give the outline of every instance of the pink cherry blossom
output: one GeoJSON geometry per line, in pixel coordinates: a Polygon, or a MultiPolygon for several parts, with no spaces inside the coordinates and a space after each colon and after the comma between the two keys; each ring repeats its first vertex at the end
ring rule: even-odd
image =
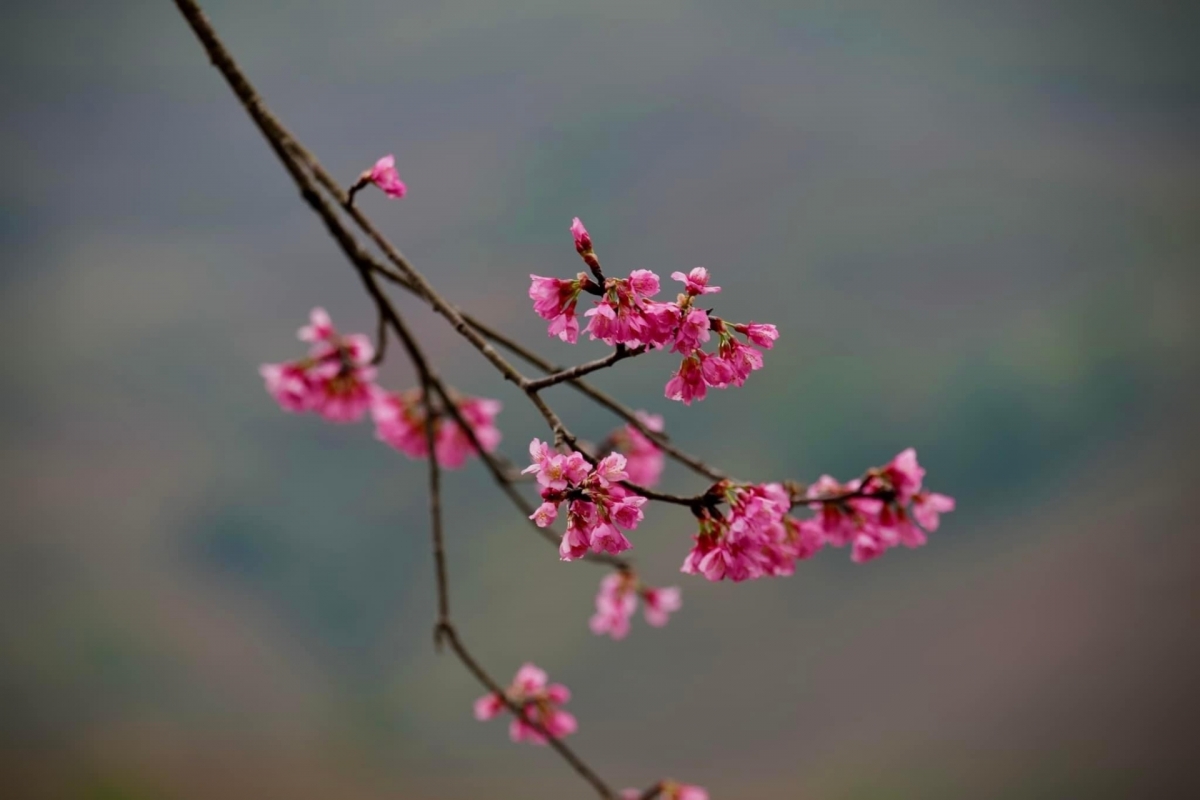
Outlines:
{"type": "Polygon", "coordinates": [[[587,276],[581,273],[575,280],[568,281],[555,278],[532,275],[529,296],[534,302],[534,310],[544,319],[549,320],[548,334],[573,344],[578,340],[579,324],[576,314],[576,304],[587,276]]]}
{"type": "Polygon", "coordinates": [[[371,363],[374,353],[370,340],[361,334],[339,335],[325,310],[317,308],[310,315],[310,324],[297,332],[298,338],[311,344],[309,357],[294,362],[262,365],[259,370],[268,391],[284,410],[295,412],[312,411],[333,422],[349,422],[358,420],[367,412],[378,389],[375,385],[376,369],[371,363]]]}
{"type": "Polygon", "coordinates": [[[395,159],[393,154],[382,156],[364,176],[373,183],[389,197],[396,199],[404,197],[407,190],[405,184],[401,181],[395,166],[395,159]]]}
{"type": "Polygon", "coordinates": [[[536,744],[546,744],[546,735],[555,738],[560,738],[576,731],[578,725],[573,715],[558,708],[570,699],[570,690],[562,684],[549,684],[547,673],[529,662],[519,669],[513,681],[503,695],[490,694],[480,698],[475,702],[474,711],[476,718],[482,721],[493,718],[507,707],[506,700],[522,709],[522,716],[515,716],[510,725],[510,737],[514,742],[527,741],[536,744]]]}
{"type": "Polygon", "coordinates": [[[579,217],[574,217],[570,228],[575,244],[577,250],[581,255],[592,251],[593,247],[589,234],[579,217]]]}
{"type": "Polygon", "coordinates": [[[673,352],[678,352],[686,355],[692,353],[710,339],[710,323],[708,315],[703,309],[693,308],[685,315],[676,335],[675,340],[671,348],[673,352]]]}
{"type": "Polygon", "coordinates": [[[542,504],[530,517],[541,527],[549,526],[557,517],[559,508],[563,503],[567,503],[567,527],[560,543],[560,558],[566,561],[582,558],[587,552],[618,554],[632,546],[620,529],[633,530],[642,521],[645,498],[634,494],[620,484],[627,479],[625,456],[612,452],[591,467],[579,452],[564,454],[555,453],[547,443],[534,439],[529,447],[532,464],[522,472],[535,474],[541,488],[542,504]]]}
{"type": "MultiPolygon", "coordinates": [[[[420,388],[399,393],[391,393],[380,390],[374,395],[371,410],[376,428],[376,437],[411,458],[422,458],[428,456],[428,445],[425,428],[425,409],[420,388]]],[[[434,419],[434,437],[435,453],[439,464],[448,469],[459,469],[465,464],[467,457],[477,452],[468,434],[450,414],[443,412],[434,419]]],[[[499,401],[484,398],[456,397],[456,407],[474,432],[477,440],[485,452],[493,452],[502,436],[495,424],[495,419],[501,408],[499,401]]]]}
{"type": "Polygon", "coordinates": [[[771,324],[749,323],[747,324],[736,324],[732,327],[739,333],[743,334],[754,344],[765,349],[771,349],[779,336],[776,326],[771,324]]]}
{"type": "Polygon", "coordinates": [[[592,631],[597,635],[607,635],[616,640],[623,639],[629,632],[631,619],[637,607],[636,580],[630,573],[616,572],[603,577],[595,602],[596,611],[588,623],[592,631]]]}
{"type": "Polygon", "coordinates": [[[703,400],[707,391],[707,386],[702,371],[702,364],[711,357],[701,351],[697,351],[683,359],[679,368],[667,382],[664,394],[669,399],[680,401],[689,406],[693,400],[703,400]]]}
{"type": "Polygon", "coordinates": [[[691,296],[695,296],[720,292],[722,288],[708,285],[709,273],[704,267],[695,267],[687,275],[678,271],[671,274],[672,279],[685,283],[686,293],[691,296]]]}
{"type": "Polygon", "coordinates": [[[607,635],[616,640],[624,638],[629,632],[631,619],[637,608],[639,599],[645,602],[644,614],[648,624],[660,628],[668,622],[669,615],[681,607],[681,598],[679,589],[675,587],[658,588],[646,586],[630,571],[618,571],[603,577],[595,602],[596,611],[589,623],[591,630],[598,635],[607,635]]]}

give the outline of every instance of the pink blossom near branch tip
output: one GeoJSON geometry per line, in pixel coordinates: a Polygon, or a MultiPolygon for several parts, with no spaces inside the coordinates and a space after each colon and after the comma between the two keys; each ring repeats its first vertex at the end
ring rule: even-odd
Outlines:
{"type": "Polygon", "coordinates": [[[395,158],[391,153],[380,158],[368,172],[364,173],[364,177],[374,184],[390,198],[397,199],[404,197],[407,191],[407,187],[401,180],[395,167],[395,158]]]}

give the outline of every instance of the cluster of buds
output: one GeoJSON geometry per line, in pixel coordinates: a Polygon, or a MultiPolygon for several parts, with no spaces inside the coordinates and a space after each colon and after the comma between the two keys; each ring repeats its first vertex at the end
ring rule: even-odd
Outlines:
{"type": "Polygon", "coordinates": [[[664,396],[687,403],[704,398],[708,389],[742,385],[751,372],[763,367],[762,353],[755,346],[770,350],[779,333],[774,325],[759,323],[731,323],[714,316],[696,304],[696,298],[721,291],[719,286],[710,286],[708,270],[699,266],[688,273],[674,272],[671,277],[685,286],[674,302],[661,302],[651,299],[660,292],[660,278],[650,270],[635,270],[626,278],[604,278],[589,235],[577,217],[571,227],[578,252],[590,268],[595,279],[582,271],[572,280],[532,275],[529,293],[536,314],[549,321],[548,333],[575,344],[580,330],[576,312],[579,295],[585,292],[600,297],[584,315],[588,318],[587,331],[591,339],[632,348],[669,348],[683,357],[679,368],[667,383],[664,396]],[[715,332],[718,338],[716,352],[707,352],[702,349],[715,332]]]}
{"type": "Polygon", "coordinates": [[[620,529],[634,530],[643,518],[642,507],[647,500],[623,488],[619,483],[628,479],[625,457],[616,452],[601,459],[592,467],[578,451],[567,454],[555,453],[548,444],[534,438],[529,448],[533,464],[525,469],[523,473],[534,473],[541,488],[542,503],[531,517],[539,527],[547,527],[556,520],[561,504],[567,503],[568,523],[559,548],[561,560],[569,561],[581,558],[589,551],[618,554],[632,547],[620,529]]]}
{"type": "MultiPolygon", "coordinates": [[[[376,383],[377,371],[372,362],[374,351],[370,338],[363,334],[339,334],[325,309],[315,307],[310,315],[310,323],[298,331],[298,339],[310,344],[309,356],[299,361],[261,365],[260,371],[268,391],[283,409],[294,412],[314,412],[335,423],[359,421],[369,410],[375,423],[377,438],[415,459],[428,456],[423,393],[419,388],[397,393],[387,391],[376,383]]],[[[463,466],[468,456],[477,451],[469,433],[444,409],[434,420],[434,450],[439,464],[451,469],[463,466]]],[[[499,401],[484,398],[454,397],[454,403],[461,416],[471,427],[480,446],[487,452],[493,451],[502,437],[494,421],[501,408],[499,401]]]]}
{"type": "Polygon", "coordinates": [[[325,309],[315,307],[310,315],[310,324],[303,327],[297,333],[298,338],[310,345],[308,356],[295,362],[263,364],[259,369],[268,391],[283,409],[293,412],[314,412],[333,422],[352,422],[362,418],[371,404],[375,389],[376,370],[372,363],[374,350],[370,339],[362,334],[339,335],[325,309]]]}
{"type": "Polygon", "coordinates": [[[632,571],[623,570],[608,574],[602,580],[595,601],[596,612],[590,620],[590,628],[596,635],[607,635],[616,640],[623,639],[629,632],[631,619],[636,611],[639,599],[645,602],[644,616],[648,624],[657,627],[666,625],[671,613],[682,608],[680,590],[675,587],[654,588],[643,584],[632,571]]]}
{"type": "Polygon", "coordinates": [[[699,531],[681,569],[688,574],[701,574],[712,582],[727,579],[735,581],[793,574],[795,561],[808,559],[826,545],[837,547],[851,545],[851,559],[857,563],[869,561],[893,546],[918,547],[926,542],[925,532],[937,530],[940,514],[954,510],[954,499],[922,488],[924,472],[911,447],[898,455],[886,466],[870,470],[865,478],[842,485],[825,475],[808,489],[786,488],[781,484],[739,485],[724,481],[715,485],[708,495],[714,502],[698,511],[699,531]],[[817,514],[803,520],[789,515],[794,505],[806,505],[817,514]],[[728,514],[722,514],[715,506],[722,501],[729,503],[728,514]]]}
{"type": "Polygon", "coordinates": [[[521,709],[523,713],[514,717],[509,726],[510,739],[515,742],[528,741],[534,744],[546,744],[546,735],[557,739],[575,732],[578,726],[574,715],[558,707],[570,700],[570,690],[562,684],[548,684],[548,673],[531,663],[526,663],[517,672],[511,684],[503,694],[494,693],[483,696],[476,701],[474,708],[475,718],[481,721],[492,719],[512,704],[521,709]]]}

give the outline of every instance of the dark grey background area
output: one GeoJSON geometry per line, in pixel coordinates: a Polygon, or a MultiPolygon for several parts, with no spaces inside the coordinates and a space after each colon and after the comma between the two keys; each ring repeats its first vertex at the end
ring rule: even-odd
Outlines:
{"type": "MultiPolygon", "coordinates": [[[[650,582],[683,586],[685,609],[661,632],[641,624],[620,644],[592,637],[585,625],[600,572],[556,560],[474,466],[451,476],[448,516],[454,612],[481,659],[502,677],[532,659],[575,689],[576,746],[619,788],[673,775],[727,798],[1184,797],[1194,792],[1199,558],[1194,492],[1200,355],[1200,85],[1194,3],[886,2],[207,2],[214,23],[277,113],[347,182],[382,153],[394,152],[411,196],[397,203],[366,195],[363,205],[442,291],[563,363],[603,352],[548,340],[526,297],[528,273],[572,275],[579,267],[566,226],[581,215],[610,271],[711,268],[721,315],[777,322],[783,336],[751,382],[686,409],[660,397],[672,362],[664,354],[625,363],[597,380],[635,405],[667,414],[669,431],[690,449],[750,479],[848,477],[910,445],[959,507],[926,548],[855,568],[840,551],[823,554],[788,580],[716,586],[677,573],[692,528],[686,511],[652,508],[632,551],[650,582]]],[[[280,413],[261,388],[256,365],[298,355],[292,332],[318,303],[346,330],[369,330],[374,318],[352,275],[168,2],[104,2],[9,2],[0,7],[0,319],[6,344],[0,353],[0,795],[16,798],[549,798],[586,796],[586,787],[548,752],[509,744],[502,726],[471,719],[477,688],[454,660],[435,657],[423,467],[374,442],[369,425],[342,427],[280,413]]],[[[403,300],[444,374],[465,391],[503,399],[504,450],[519,459],[541,422],[442,322],[403,300]]],[[[615,421],[563,389],[551,398],[578,433],[600,440],[615,421]]],[[[695,491],[693,476],[673,468],[667,486],[695,491]]],[[[409,385],[409,369],[386,365],[387,385],[409,385]]]]}

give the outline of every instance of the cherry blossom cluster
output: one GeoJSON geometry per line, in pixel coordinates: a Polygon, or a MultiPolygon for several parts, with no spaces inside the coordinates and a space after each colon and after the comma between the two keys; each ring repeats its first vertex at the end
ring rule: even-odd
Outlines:
{"type": "Polygon", "coordinates": [[[632,571],[618,571],[606,575],[602,580],[595,601],[596,612],[590,620],[590,629],[597,635],[608,635],[614,640],[623,639],[629,632],[631,619],[636,611],[639,599],[645,602],[644,616],[647,623],[655,627],[661,627],[667,624],[671,613],[680,609],[682,604],[679,589],[675,587],[655,588],[643,584],[632,571]]]}
{"type": "MultiPolygon", "coordinates": [[[[425,429],[426,414],[422,389],[416,388],[401,393],[379,392],[371,408],[378,438],[411,458],[428,457],[428,442],[425,429]]],[[[439,413],[434,418],[434,449],[439,465],[456,470],[464,465],[468,456],[475,453],[476,449],[467,431],[448,413],[439,413]]],[[[455,404],[462,417],[471,427],[481,447],[487,452],[493,452],[501,439],[501,434],[494,421],[502,407],[500,402],[494,399],[467,397],[455,397],[455,404]]]]}
{"type": "MultiPolygon", "coordinates": [[[[369,410],[375,424],[377,438],[414,459],[428,456],[423,395],[420,388],[398,393],[388,392],[376,383],[377,371],[373,365],[374,349],[368,336],[361,334],[340,335],[324,308],[314,308],[310,315],[310,322],[298,331],[298,338],[310,345],[308,356],[298,361],[263,365],[259,370],[268,391],[283,409],[293,412],[314,412],[333,422],[359,421],[369,410]]],[[[444,468],[460,468],[476,449],[468,434],[451,415],[442,411],[434,420],[434,447],[437,460],[444,468]]],[[[499,401],[484,398],[454,397],[454,403],[463,418],[471,427],[480,446],[487,452],[493,451],[502,437],[494,421],[501,408],[499,401]]]]}
{"type": "Polygon", "coordinates": [[[870,470],[865,477],[841,484],[826,474],[810,487],[800,501],[816,512],[815,516],[801,523],[806,538],[819,546],[825,544],[837,547],[851,545],[851,558],[857,563],[868,562],[898,544],[913,548],[926,544],[926,532],[934,532],[939,528],[941,514],[954,511],[956,503],[952,497],[930,491],[923,486],[925,471],[918,462],[915,450],[909,447],[883,467],[870,470]]]}
{"type": "MultiPolygon", "coordinates": [[[[657,797],[667,800],[709,800],[709,794],[704,788],[696,785],[681,784],[671,780],[666,780],[659,783],[657,787],[658,791],[657,797]]],[[[634,788],[622,790],[621,795],[622,800],[637,800],[645,794],[641,790],[634,788]]]]}
{"type": "Polygon", "coordinates": [[[561,504],[567,504],[568,521],[559,549],[561,560],[569,561],[581,558],[589,551],[617,554],[629,549],[631,545],[620,529],[634,530],[643,518],[642,507],[647,500],[623,488],[619,483],[628,479],[625,456],[614,452],[601,459],[592,467],[579,451],[563,454],[554,452],[548,444],[534,438],[529,448],[533,464],[522,473],[534,473],[541,488],[542,503],[530,517],[540,527],[547,527],[556,520],[561,504]]]}
{"type": "Polygon", "coordinates": [[[267,389],[284,410],[295,412],[314,412],[333,422],[352,422],[361,419],[371,405],[375,390],[376,369],[372,364],[374,349],[370,339],[362,334],[339,335],[325,309],[315,307],[310,315],[310,324],[298,329],[297,338],[310,344],[308,356],[295,362],[264,364],[259,368],[267,389]]]}
{"type": "Polygon", "coordinates": [[[841,547],[850,544],[852,561],[863,563],[898,545],[916,547],[926,543],[925,531],[937,530],[940,514],[954,510],[954,499],[922,488],[925,471],[918,464],[915,451],[910,447],[883,467],[870,470],[865,477],[842,485],[826,475],[798,495],[778,483],[743,485],[719,482],[710,493],[715,503],[698,511],[699,531],[680,571],[702,575],[712,582],[727,579],[735,581],[793,574],[795,562],[809,558],[826,545],[841,547]],[[794,505],[806,505],[817,514],[803,520],[789,515],[794,505]],[[722,500],[729,505],[724,515],[715,507],[722,500]]]}
{"type": "Polygon", "coordinates": [[[763,353],[754,346],[770,349],[779,335],[775,325],[761,323],[729,323],[697,305],[698,298],[721,291],[719,287],[709,285],[709,271],[699,266],[688,273],[674,272],[671,277],[685,286],[674,302],[661,302],[651,299],[660,292],[660,277],[648,269],[633,270],[627,278],[604,278],[589,234],[577,217],[571,227],[577,251],[591,270],[595,280],[584,271],[571,280],[533,275],[529,292],[536,314],[549,321],[548,333],[575,344],[580,331],[577,309],[579,295],[585,292],[600,297],[585,314],[589,338],[631,348],[667,348],[683,357],[679,367],[666,384],[664,396],[687,404],[705,397],[708,389],[743,385],[750,373],[763,367],[763,353]],[[712,339],[716,333],[715,352],[702,349],[712,339]]]}
{"type": "Polygon", "coordinates": [[[575,732],[578,723],[572,714],[559,708],[571,698],[570,690],[563,684],[548,684],[548,673],[531,663],[526,663],[517,672],[511,684],[503,694],[494,693],[483,696],[476,701],[473,711],[477,720],[485,721],[493,718],[506,709],[510,703],[522,709],[523,715],[513,717],[509,727],[510,739],[515,742],[527,741],[541,746],[547,742],[546,734],[557,739],[575,732]]]}

